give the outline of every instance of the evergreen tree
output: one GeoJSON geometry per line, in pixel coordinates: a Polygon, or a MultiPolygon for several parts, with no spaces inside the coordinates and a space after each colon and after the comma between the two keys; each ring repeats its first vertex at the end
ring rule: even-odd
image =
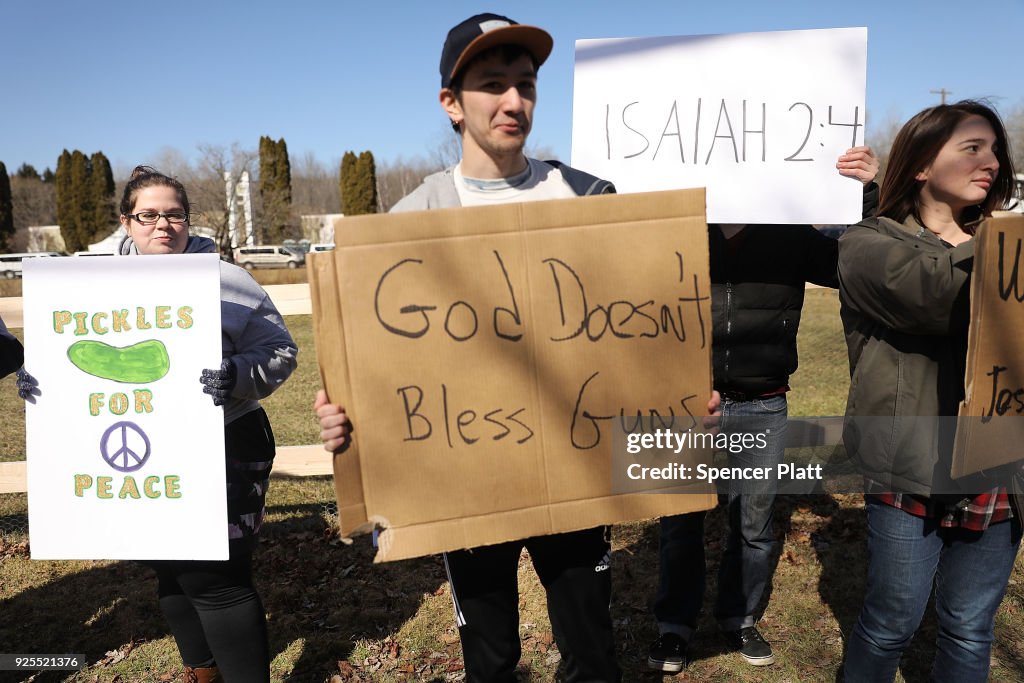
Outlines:
{"type": "Polygon", "coordinates": [[[368,151],[361,152],[358,157],[351,151],[347,151],[342,157],[340,187],[342,195],[343,214],[348,215],[359,215],[377,212],[377,195],[375,163],[372,153],[368,151]]]}
{"type": "Polygon", "coordinates": [[[291,171],[289,156],[285,140],[282,137],[277,144],[277,188],[286,203],[290,207],[292,202],[291,171]]]}
{"type": "Polygon", "coordinates": [[[117,223],[117,216],[114,199],[115,191],[115,185],[110,164],[108,160],[102,152],[95,152],[90,159],[90,166],[91,176],[90,181],[93,206],[93,215],[90,220],[91,226],[91,233],[90,242],[106,238],[117,223]]]}
{"type": "Polygon", "coordinates": [[[261,136],[259,146],[260,194],[263,205],[263,213],[264,233],[270,242],[279,243],[291,234],[291,174],[286,143],[283,138],[276,142],[268,136],[261,136]]]}
{"type": "Polygon", "coordinates": [[[259,174],[261,186],[261,196],[263,191],[262,186],[273,173],[273,163],[272,156],[274,151],[273,140],[268,136],[261,136],[259,140],[258,152],[259,158],[259,174]]]}
{"type": "Polygon", "coordinates": [[[0,161],[0,249],[7,251],[13,238],[15,231],[13,217],[13,209],[10,180],[4,163],[0,161]]]}
{"type": "Polygon", "coordinates": [[[358,183],[357,192],[360,214],[377,213],[377,189],[375,165],[374,157],[370,151],[365,151],[360,154],[356,166],[358,183]]]}
{"type": "Polygon", "coordinates": [[[342,213],[346,215],[355,215],[354,211],[355,207],[353,203],[355,196],[355,191],[352,185],[354,178],[356,165],[358,160],[353,151],[346,151],[342,158],[340,170],[339,186],[341,195],[342,205],[342,213]]]}
{"type": "Polygon", "coordinates": [[[261,136],[259,143],[259,192],[262,203],[262,236],[271,243],[275,242],[277,217],[278,210],[274,188],[276,181],[276,147],[272,138],[268,136],[261,136]]]}
{"type": "Polygon", "coordinates": [[[71,155],[65,148],[57,161],[54,181],[56,186],[56,216],[62,237],[68,251],[75,251],[71,244],[77,244],[73,231],[72,207],[73,203],[70,172],[71,162],[71,155]]]}
{"type": "Polygon", "coordinates": [[[17,170],[15,175],[20,178],[25,179],[33,179],[40,180],[40,175],[33,166],[27,163],[23,163],[17,170]]]}
{"type": "Polygon", "coordinates": [[[92,225],[94,213],[94,204],[91,183],[91,171],[89,159],[85,154],[78,150],[73,150],[71,164],[71,185],[73,201],[72,210],[72,222],[77,246],[75,251],[87,249],[92,237],[92,225]]]}
{"type": "MultiPolygon", "coordinates": [[[[84,250],[95,238],[97,230],[95,226],[97,213],[96,191],[92,175],[92,163],[80,150],[74,150],[69,154],[65,149],[58,161],[56,181],[57,188],[57,218],[66,247],[70,251],[84,250]]],[[[104,221],[104,229],[110,225],[104,221]]]]}
{"type": "Polygon", "coordinates": [[[67,250],[72,252],[86,249],[90,243],[107,237],[116,223],[117,216],[114,199],[115,185],[109,161],[102,152],[97,152],[88,157],[77,149],[69,153],[65,148],[58,160],[56,174],[46,169],[42,177],[42,182],[54,182],[56,186],[56,209],[57,219],[67,250]]]}

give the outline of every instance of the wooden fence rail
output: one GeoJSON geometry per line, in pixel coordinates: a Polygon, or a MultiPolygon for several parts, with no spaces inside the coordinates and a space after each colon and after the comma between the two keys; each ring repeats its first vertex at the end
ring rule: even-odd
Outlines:
{"type": "MultiPolygon", "coordinates": [[[[332,459],[319,444],[303,446],[278,447],[272,475],[297,477],[327,475],[333,472],[332,459]]],[[[312,314],[308,284],[287,284],[283,285],[268,285],[264,288],[282,315],[312,314]]],[[[0,462],[0,494],[27,492],[26,461],[0,462]]],[[[0,316],[9,328],[19,328],[23,326],[23,297],[0,297],[0,316]]]]}

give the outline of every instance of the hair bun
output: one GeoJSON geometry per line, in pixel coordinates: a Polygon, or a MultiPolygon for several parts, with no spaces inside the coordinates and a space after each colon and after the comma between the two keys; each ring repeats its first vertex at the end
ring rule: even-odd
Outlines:
{"type": "Polygon", "coordinates": [[[190,207],[185,189],[179,181],[163,174],[152,167],[145,165],[138,165],[132,171],[129,179],[125,186],[119,208],[122,216],[127,216],[133,212],[137,193],[144,188],[154,186],[165,186],[174,189],[181,204],[186,213],[190,213],[190,207]]]}
{"type": "Polygon", "coordinates": [[[130,180],[134,180],[139,177],[145,175],[158,173],[155,169],[149,166],[144,165],[140,165],[135,167],[131,173],[130,180]]]}

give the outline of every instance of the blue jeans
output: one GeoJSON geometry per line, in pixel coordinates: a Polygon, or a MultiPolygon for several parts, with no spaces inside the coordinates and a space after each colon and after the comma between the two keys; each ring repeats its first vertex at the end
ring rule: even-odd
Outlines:
{"type": "Polygon", "coordinates": [[[930,681],[963,683],[984,682],[988,677],[995,613],[1003,597],[1020,542],[1020,526],[1014,521],[994,524],[983,532],[940,527],[934,519],[917,517],[868,496],[867,505],[869,563],[865,601],[857,623],[847,645],[844,667],[846,683],[894,681],[900,658],[918,628],[935,582],[935,605],[938,622],[937,648],[930,681]]]}
{"type": "MultiPolygon", "coordinates": [[[[777,482],[774,477],[760,480],[730,480],[728,494],[729,531],[720,566],[715,616],[723,630],[731,631],[756,624],[755,611],[762,598],[771,570],[776,543],[773,530],[773,511],[777,482]]],[[[688,639],[695,628],[702,605],[705,572],[703,525],[705,512],[695,512],[661,519],[659,585],[654,610],[661,634],[671,632],[688,639]]],[[[733,467],[777,467],[784,454],[787,407],[785,394],[751,401],[723,401],[720,427],[723,434],[767,433],[766,446],[729,454],[729,465],[733,467]]]]}

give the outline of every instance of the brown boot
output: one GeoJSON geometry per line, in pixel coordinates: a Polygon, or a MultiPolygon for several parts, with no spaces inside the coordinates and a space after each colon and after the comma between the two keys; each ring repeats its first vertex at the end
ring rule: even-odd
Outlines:
{"type": "Polygon", "coordinates": [[[223,679],[221,676],[217,667],[190,668],[186,666],[184,672],[184,683],[223,683],[223,679]]]}

